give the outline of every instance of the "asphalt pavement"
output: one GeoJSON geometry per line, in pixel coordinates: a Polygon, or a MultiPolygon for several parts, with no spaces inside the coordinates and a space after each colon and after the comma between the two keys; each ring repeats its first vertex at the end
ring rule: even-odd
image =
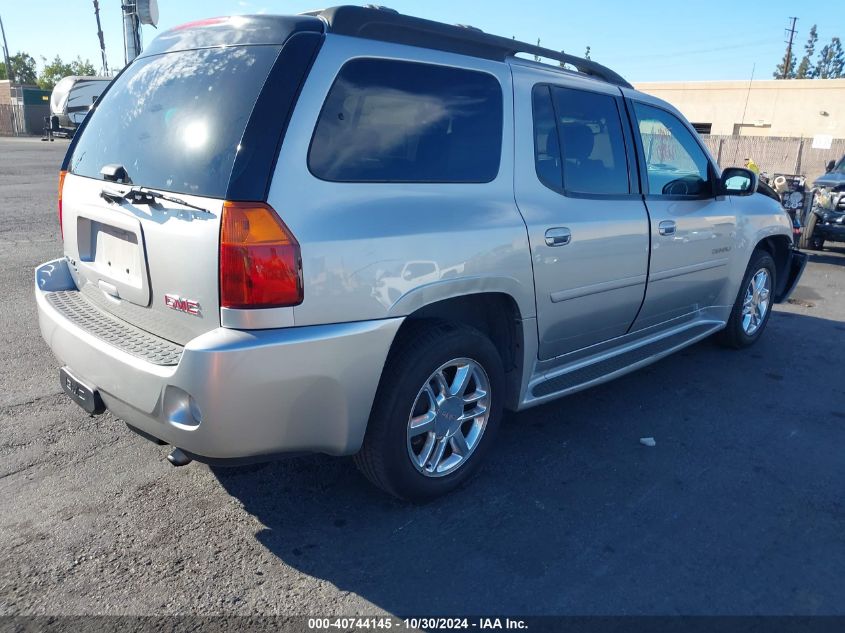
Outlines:
{"type": "Polygon", "coordinates": [[[399,614],[621,614],[845,614],[845,248],[814,254],[791,304],[778,306],[760,343],[748,351],[726,351],[706,341],[622,379],[507,418],[486,466],[471,484],[444,499],[420,506],[394,501],[368,485],[349,460],[317,456],[290,459],[263,467],[228,470],[194,464],[177,470],[165,460],[167,449],[142,440],[109,414],[91,418],[59,392],[58,364],[40,338],[32,289],[34,267],[61,254],[56,212],[57,173],[67,142],[0,139],[0,319],[3,341],[0,380],[0,614],[399,614]],[[639,443],[647,435],[656,439],[654,448],[639,443]]]}

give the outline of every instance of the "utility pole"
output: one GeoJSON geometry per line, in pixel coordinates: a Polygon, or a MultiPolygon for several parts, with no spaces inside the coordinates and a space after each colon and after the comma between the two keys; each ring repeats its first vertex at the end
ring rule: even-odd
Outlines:
{"type": "MultiPolygon", "coordinates": [[[[10,89],[15,80],[13,70],[9,59],[8,46],[2,19],[0,16],[0,35],[2,35],[3,43],[4,60],[7,72],[7,77],[10,83],[10,89]]],[[[13,133],[17,136],[23,133],[23,131],[19,126],[20,122],[18,117],[19,115],[17,109],[13,107],[11,111],[11,121],[13,133]]]]}
{"type": "Polygon", "coordinates": [[[787,29],[788,37],[789,38],[787,42],[788,46],[784,63],[783,79],[787,79],[789,75],[790,69],[793,41],[796,31],[795,27],[798,19],[797,17],[790,17],[791,23],[791,28],[787,29]]]}
{"type": "Polygon", "coordinates": [[[159,18],[158,4],[156,0],[121,0],[123,14],[124,34],[125,64],[129,64],[142,52],[141,25],[150,25],[156,28],[159,18]]]}
{"type": "Polygon", "coordinates": [[[2,21],[2,17],[0,17],[0,33],[2,34],[3,42],[4,61],[5,63],[7,73],[7,77],[10,83],[14,83],[14,79],[13,72],[10,62],[7,43],[6,39],[5,32],[2,21]]]}
{"type": "Polygon", "coordinates": [[[124,44],[125,56],[124,61],[126,66],[131,62],[141,53],[140,32],[140,24],[138,20],[136,8],[136,0],[126,0],[122,4],[124,31],[124,44]]]}
{"type": "Polygon", "coordinates": [[[97,33],[100,45],[102,62],[102,72],[103,76],[108,76],[109,70],[106,53],[106,50],[104,42],[104,37],[101,25],[99,10],[99,4],[98,0],[93,0],[95,14],[97,25],[98,33],[97,33]]]}

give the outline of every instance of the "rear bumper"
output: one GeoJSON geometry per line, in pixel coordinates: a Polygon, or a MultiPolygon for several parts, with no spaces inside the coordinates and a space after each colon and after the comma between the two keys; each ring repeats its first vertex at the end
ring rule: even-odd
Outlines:
{"type": "Polygon", "coordinates": [[[845,225],[821,224],[817,224],[814,231],[814,235],[822,238],[827,241],[841,242],[845,242],[845,225]]]}
{"type": "Polygon", "coordinates": [[[402,318],[308,327],[248,331],[218,328],[191,340],[185,347],[176,365],[156,365],[106,342],[67,318],[48,301],[48,293],[75,289],[64,259],[43,264],[36,271],[35,291],[41,334],[57,358],[79,379],[98,390],[106,407],[120,418],[145,433],[198,456],[213,459],[247,458],[282,453],[319,452],[335,455],[354,454],[360,447],[383,366],[402,318]]]}

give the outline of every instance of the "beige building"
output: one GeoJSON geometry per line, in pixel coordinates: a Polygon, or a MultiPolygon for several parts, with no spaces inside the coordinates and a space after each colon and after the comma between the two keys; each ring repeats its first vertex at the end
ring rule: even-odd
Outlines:
{"type": "Polygon", "coordinates": [[[823,142],[829,139],[845,139],[845,79],[811,80],[702,81],[698,82],[645,82],[634,84],[638,90],[653,95],[671,103],[681,111],[700,133],[719,135],[765,136],[816,138],[823,142]]]}

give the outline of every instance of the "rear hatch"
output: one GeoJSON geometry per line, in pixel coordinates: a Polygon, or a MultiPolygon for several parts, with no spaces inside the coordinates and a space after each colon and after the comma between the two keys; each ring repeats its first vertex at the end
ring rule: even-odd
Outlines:
{"type": "Polygon", "coordinates": [[[224,200],[264,200],[286,121],[298,87],[319,44],[322,24],[314,18],[258,16],[251,18],[222,18],[180,27],[162,35],[112,83],[72,144],[62,168],[67,171],[62,190],[61,213],[65,252],[81,293],[102,309],[146,331],[181,344],[220,325],[218,274],[220,223],[224,200]],[[134,191],[155,193],[156,199],[121,199],[134,191]]]}

